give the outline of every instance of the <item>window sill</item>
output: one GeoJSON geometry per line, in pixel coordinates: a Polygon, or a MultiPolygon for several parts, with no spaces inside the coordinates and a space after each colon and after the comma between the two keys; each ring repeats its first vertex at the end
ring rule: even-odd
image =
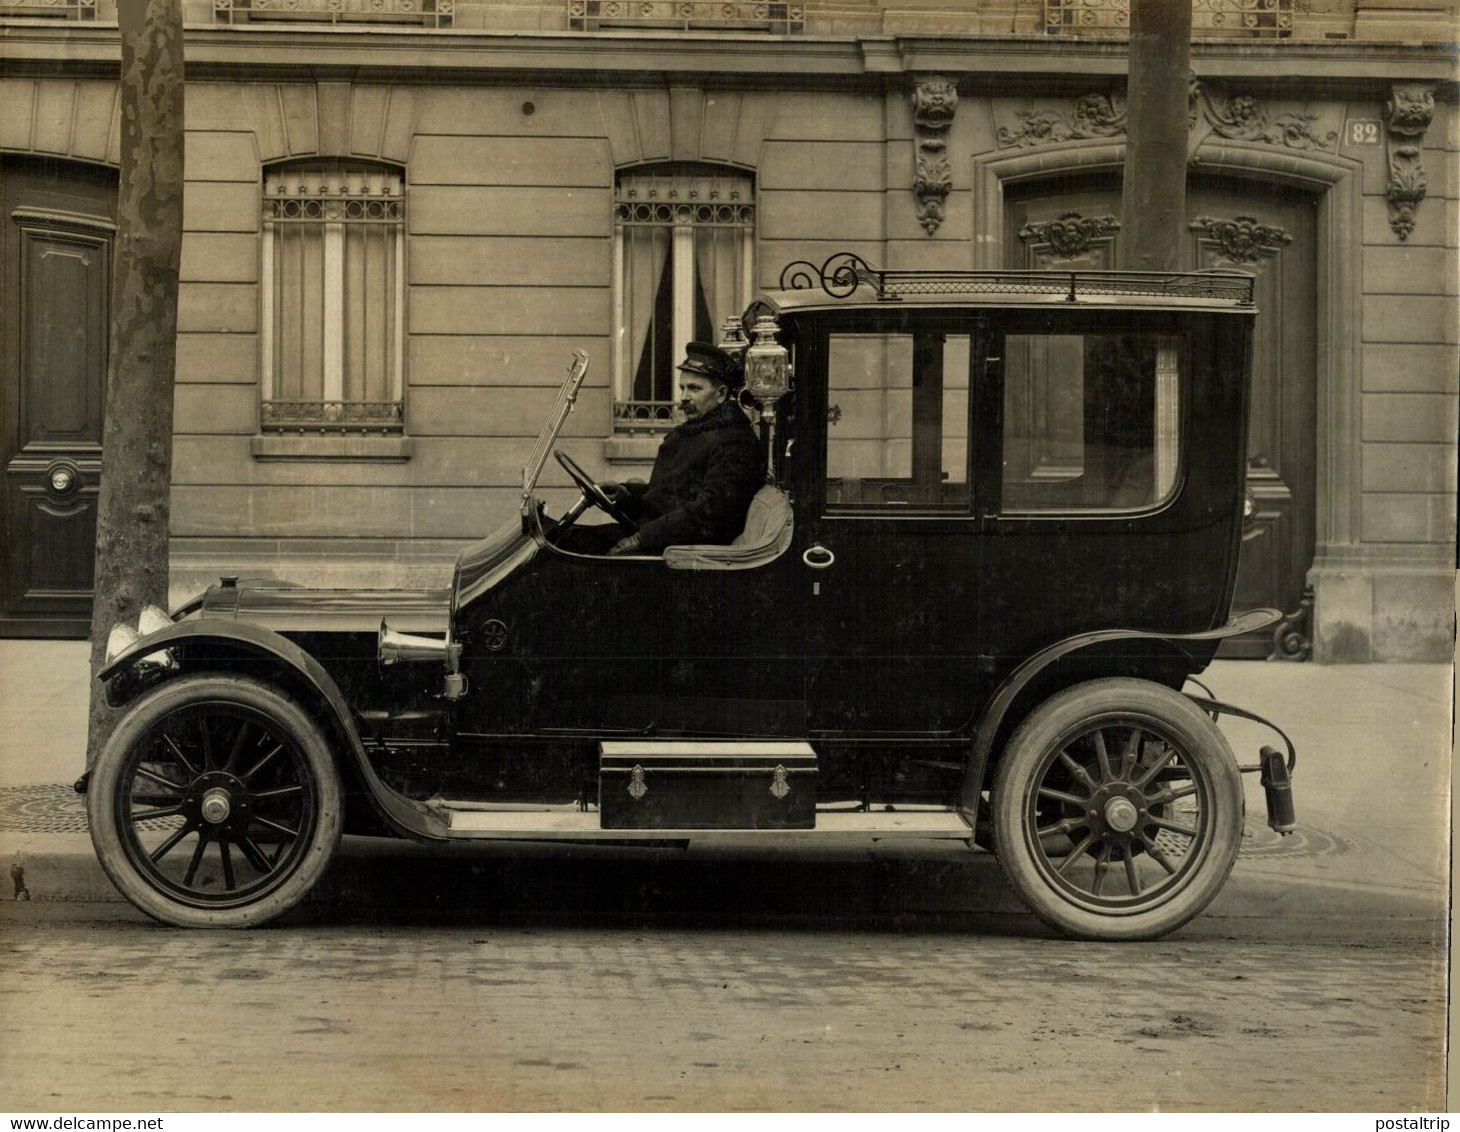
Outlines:
{"type": "Polygon", "coordinates": [[[604,459],[611,464],[653,464],[663,439],[663,434],[656,435],[636,435],[610,436],[604,442],[604,459]]]}
{"type": "Polygon", "coordinates": [[[413,454],[413,439],[405,436],[311,435],[259,434],[251,439],[251,453],[255,459],[263,461],[380,463],[398,463],[407,461],[413,454]]]}

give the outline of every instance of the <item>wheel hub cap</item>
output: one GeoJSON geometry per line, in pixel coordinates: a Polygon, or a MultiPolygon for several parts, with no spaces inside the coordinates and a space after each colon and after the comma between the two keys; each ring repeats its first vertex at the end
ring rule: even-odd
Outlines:
{"type": "Polygon", "coordinates": [[[1128,833],[1136,826],[1139,816],[1139,810],[1125,797],[1117,797],[1112,799],[1105,805],[1104,818],[1109,828],[1118,833],[1128,833]]]}
{"type": "Polygon", "coordinates": [[[231,801],[228,792],[221,788],[216,787],[206,791],[201,804],[201,815],[207,821],[215,825],[224,822],[228,817],[231,811],[231,801]]]}

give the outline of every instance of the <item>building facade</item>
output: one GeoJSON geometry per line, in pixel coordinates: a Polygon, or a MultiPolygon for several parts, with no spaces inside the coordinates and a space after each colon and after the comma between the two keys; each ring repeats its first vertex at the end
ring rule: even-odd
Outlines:
{"type": "MultiPolygon", "coordinates": [[[[174,596],[187,596],[225,572],[271,574],[311,585],[444,586],[457,549],[514,512],[521,465],[575,349],[588,351],[591,376],[568,427],[572,455],[605,479],[644,473],[668,424],[673,363],[686,340],[707,337],[789,263],[849,251],[888,269],[1113,266],[1125,143],[1126,16],[1119,0],[833,0],[795,4],[723,0],[186,0],[186,178],[171,520],[174,596]]],[[[1457,401],[1457,163],[1454,5],[1436,0],[1201,0],[1195,5],[1187,228],[1189,266],[1253,273],[1261,308],[1248,469],[1260,533],[1246,544],[1237,603],[1276,605],[1292,615],[1279,634],[1241,643],[1238,653],[1339,661],[1449,659],[1453,649],[1457,401]]],[[[17,635],[84,633],[87,620],[119,131],[118,42],[111,0],[0,0],[3,303],[4,571],[0,631],[17,635]]],[[[890,417],[875,426],[891,445],[900,424],[890,417]]]]}

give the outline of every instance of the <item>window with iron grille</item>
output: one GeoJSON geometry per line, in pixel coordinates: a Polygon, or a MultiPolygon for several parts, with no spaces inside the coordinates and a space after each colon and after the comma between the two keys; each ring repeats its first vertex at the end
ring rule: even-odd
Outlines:
{"type": "Polygon", "coordinates": [[[677,164],[638,167],[618,173],[615,186],[614,297],[616,318],[615,381],[615,432],[653,432],[673,426],[676,368],[689,341],[717,341],[726,316],[741,312],[751,299],[755,212],[753,177],[743,171],[707,165],[677,164]]]}
{"type": "Polygon", "coordinates": [[[796,34],[804,31],[804,4],[769,0],[568,0],[569,29],[573,31],[594,31],[602,29],[665,29],[699,31],[761,31],[779,35],[796,34]]]}
{"type": "Polygon", "coordinates": [[[261,424],[264,432],[399,433],[403,429],[404,204],[402,172],[398,168],[356,161],[318,160],[269,166],[264,173],[261,348],[261,424]]]}
{"type": "MultiPolygon", "coordinates": [[[[1294,0],[1194,0],[1192,31],[1193,37],[1282,38],[1292,35],[1294,0]]],[[[1130,0],[1044,0],[1045,29],[1048,34],[1072,36],[1090,35],[1113,36],[1128,34],[1130,25],[1130,0]]]]}
{"type": "MultiPolygon", "coordinates": [[[[27,18],[64,19],[78,21],[96,21],[98,16],[97,0],[0,0],[0,19],[27,18]]],[[[114,12],[109,19],[115,20],[114,12]]]]}
{"type": "Polygon", "coordinates": [[[213,0],[214,22],[222,24],[273,23],[372,24],[419,26],[431,28],[448,28],[453,27],[455,0],[213,0]]]}

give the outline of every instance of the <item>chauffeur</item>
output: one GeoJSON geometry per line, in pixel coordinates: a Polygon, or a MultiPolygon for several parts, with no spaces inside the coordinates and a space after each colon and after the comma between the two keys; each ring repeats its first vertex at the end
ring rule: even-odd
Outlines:
{"type": "MultiPolygon", "coordinates": [[[[665,437],[657,456],[649,482],[605,483],[600,485],[638,525],[637,530],[613,544],[608,554],[659,554],[667,546],[685,544],[728,544],[741,532],[751,500],[763,482],[763,460],[755,431],[731,394],[740,386],[741,363],[732,355],[706,343],[690,342],[679,370],[680,408],[685,420],[665,437]]],[[[623,528],[589,527],[581,533],[618,530],[623,528]]]]}

